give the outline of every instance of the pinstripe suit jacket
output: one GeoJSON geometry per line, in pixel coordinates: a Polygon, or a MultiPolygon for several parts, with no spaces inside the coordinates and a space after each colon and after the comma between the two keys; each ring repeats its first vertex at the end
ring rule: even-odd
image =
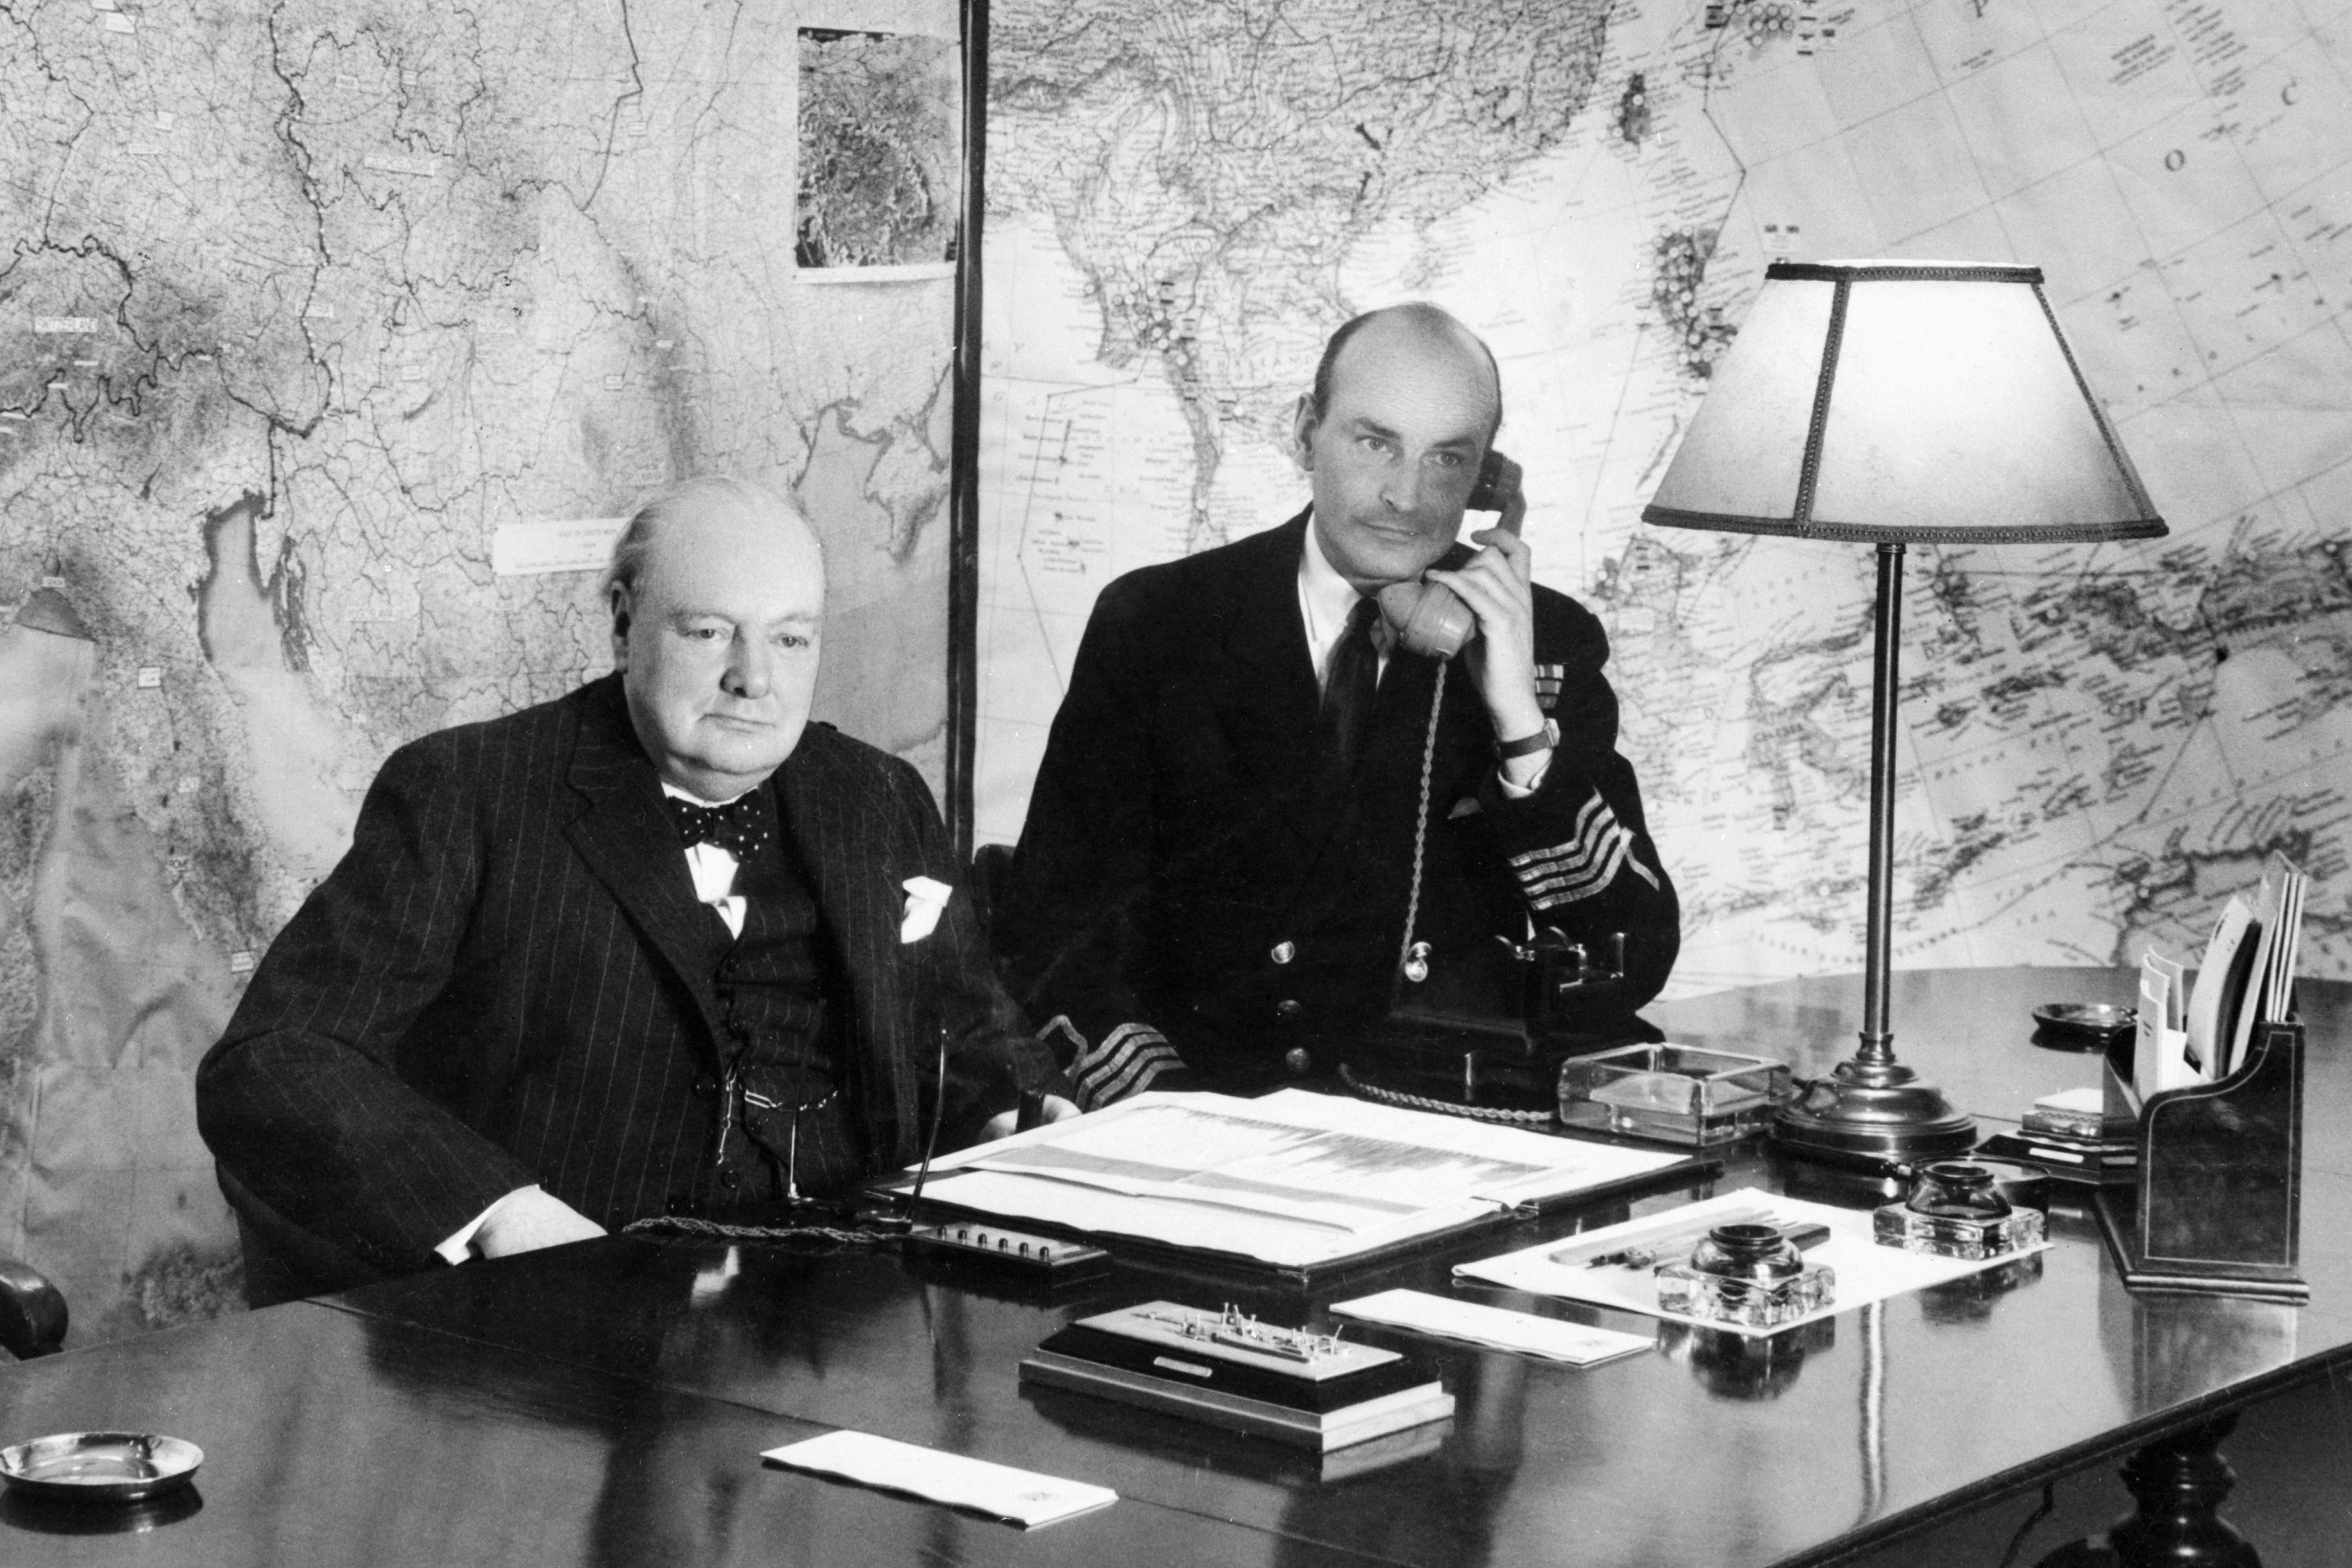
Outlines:
{"type": "MultiPolygon", "coordinates": [[[[701,903],[614,676],[549,704],[423,738],[388,758],[363,805],[352,848],[274,943],[197,1079],[198,1126],[215,1157],[222,1188],[248,1227],[314,1289],[426,1267],[433,1247],[505,1193],[533,1182],[605,1226],[696,1205],[716,1121],[720,1014],[711,981],[727,933],[701,903]]],[[[995,980],[968,899],[954,899],[930,939],[901,945],[902,879],[919,874],[958,882],[929,791],[912,767],[817,723],[769,784],[823,912],[821,956],[849,1019],[852,1080],[874,1156],[904,1164],[919,1155],[940,1026],[951,1033],[947,1130],[966,1134],[1053,1072],[995,980]]]]}

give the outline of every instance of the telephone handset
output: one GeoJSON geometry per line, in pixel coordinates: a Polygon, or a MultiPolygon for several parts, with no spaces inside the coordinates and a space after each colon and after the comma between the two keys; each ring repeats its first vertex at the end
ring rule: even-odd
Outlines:
{"type": "MultiPolygon", "coordinates": [[[[1389,584],[1377,595],[1381,613],[1402,646],[1409,651],[1443,660],[1454,658],[1478,632],[1475,616],[1455,593],[1440,584],[1411,581],[1389,584]]],[[[1508,458],[1490,447],[1465,504],[1466,510],[1496,510],[1503,506],[1496,491],[1508,458]]],[[[1435,564],[1435,569],[1457,570],[1475,553],[1470,547],[1456,543],[1435,564]]],[[[1517,535],[1517,515],[1506,511],[1498,525],[1517,535]]]]}

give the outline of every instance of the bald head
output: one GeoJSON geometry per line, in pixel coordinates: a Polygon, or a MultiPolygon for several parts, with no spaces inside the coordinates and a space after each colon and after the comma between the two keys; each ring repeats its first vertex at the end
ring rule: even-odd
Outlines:
{"type": "Polygon", "coordinates": [[[758,486],[727,477],[690,479],[662,493],[634,515],[618,542],[604,583],[613,621],[614,656],[636,734],[665,781],[707,801],[724,801],[762,783],[798,744],[813,700],[825,602],[823,552],[814,531],[794,507],[758,486]]]}
{"type": "Polygon", "coordinates": [[[820,576],[823,569],[822,543],[796,507],[762,487],[730,476],[714,475],[688,479],[668,487],[637,508],[617,539],[599,589],[608,598],[614,586],[633,586],[644,574],[658,538],[676,521],[730,518],[744,520],[755,526],[800,534],[814,553],[820,576]]]}
{"type": "Polygon", "coordinates": [[[1492,401],[1492,418],[1486,434],[1490,445],[1501,424],[1503,412],[1498,367],[1490,349],[1479,337],[1448,311],[1428,301],[1411,301],[1359,314],[1339,327],[1327,342],[1318,365],[1308,405],[1318,421],[1328,416],[1335,377],[1343,353],[1352,339],[1370,330],[1376,340],[1384,336],[1440,355],[1460,355],[1465,365],[1483,368],[1492,401]]]}

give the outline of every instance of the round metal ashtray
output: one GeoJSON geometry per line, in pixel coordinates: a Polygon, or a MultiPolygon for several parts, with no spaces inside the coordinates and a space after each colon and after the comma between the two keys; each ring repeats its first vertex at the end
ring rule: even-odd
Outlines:
{"type": "Polygon", "coordinates": [[[2034,1007],[2032,1016],[2044,1027],[2057,1035],[2105,1044],[2137,1026],[2137,1014],[2133,1008],[2106,1004],[2057,1003],[2034,1007]]]}
{"type": "Polygon", "coordinates": [[[54,1435],[0,1448],[0,1477],[19,1494],[56,1500],[135,1502],[186,1487],[203,1460],[203,1451],[192,1443],[166,1436],[117,1432],[83,1432],[54,1435]]]}

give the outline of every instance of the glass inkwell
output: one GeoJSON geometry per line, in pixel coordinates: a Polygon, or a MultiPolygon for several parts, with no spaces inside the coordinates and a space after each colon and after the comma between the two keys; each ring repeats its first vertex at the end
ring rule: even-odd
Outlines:
{"type": "Polygon", "coordinates": [[[1879,1207],[1874,1215],[1874,1234],[1880,1244],[1935,1256],[1970,1260],[1995,1258],[2039,1246],[2044,1238],[2045,1216],[2041,1211],[2015,1206],[2000,1187],[1994,1170],[1968,1161],[1937,1161],[1917,1169],[1906,1199],[1879,1207]]]}
{"type": "Polygon", "coordinates": [[[1828,1265],[1809,1264],[1798,1247],[1772,1225],[1745,1223],[1717,1226],[1694,1249],[1688,1261],[1660,1265],[1654,1272],[1660,1310],[1691,1318],[1761,1328],[1776,1327],[1834,1304],[1835,1273],[1828,1265]]]}

